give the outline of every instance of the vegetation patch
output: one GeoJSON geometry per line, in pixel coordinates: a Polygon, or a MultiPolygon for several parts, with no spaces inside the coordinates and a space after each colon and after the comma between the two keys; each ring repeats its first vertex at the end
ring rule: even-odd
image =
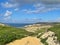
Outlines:
{"type": "Polygon", "coordinates": [[[46,43],[47,38],[43,39],[41,39],[41,42],[46,45],[48,45],[47,41],[46,43]]]}
{"type": "Polygon", "coordinates": [[[0,26],[0,45],[4,45],[17,39],[20,39],[30,35],[34,33],[28,32],[26,30],[19,28],[12,27],[8,26],[0,26]]]}
{"type": "Polygon", "coordinates": [[[55,33],[58,38],[58,39],[60,43],[60,25],[54,25],[54,26],[48,29],[49,30],[55,32],[55,33]]]}

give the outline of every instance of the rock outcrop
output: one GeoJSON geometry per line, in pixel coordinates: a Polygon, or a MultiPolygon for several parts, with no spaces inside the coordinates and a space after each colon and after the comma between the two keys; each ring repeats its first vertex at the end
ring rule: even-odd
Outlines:
{"type": "Polygon", "coordinates": [[[46,41],[48,45],[60,45],[59,42],[57,41],[57,36],[55,36],[55,33],[51,31],[46,32],[39,38],[46,39],[46,41]],[[47,39],[46,38],[47,38],[47,39]]]}

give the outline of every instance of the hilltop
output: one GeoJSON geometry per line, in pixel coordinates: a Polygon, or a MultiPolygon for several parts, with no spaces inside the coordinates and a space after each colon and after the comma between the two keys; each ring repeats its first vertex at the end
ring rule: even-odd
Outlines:
{"type": "Polygon", "coordinates": [[[34,24],[38,24],[49,25],[53,25],[60,24],[60,22],[38,22],[34,24]]]}

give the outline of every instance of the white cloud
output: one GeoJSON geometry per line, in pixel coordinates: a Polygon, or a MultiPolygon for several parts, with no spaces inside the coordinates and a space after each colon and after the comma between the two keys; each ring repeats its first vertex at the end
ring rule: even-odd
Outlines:
{"type": "Polygon", "coordinates": [[[3,15],[6,17],[10,16],[12,13],[12,12],[7,10],[5,14],[3,15]]]}
{"type": "Polygon", "coordinates": [[[7,2],[3,3],[1,3],[1,6],[7,8],[17,7],[19,5],[15,3],[14,4],[7,2]]]}
{"type": "Polygon", "coordinates": [[[19,9],[20,8],[15,8],[14,11],[18,11],[19,9]]]}
{"type": "Polygon", "coordinates": [[[7,21],[11,19],[12,12],[8,10],[7,10],[4,15],[4,20],[7,21]]]}
{"type": "MultiPolygon", "coordinates": [[[[6,8],[18,7],[18,6],[21,7],[25,5],[28,4],[29,6],[30,4],[35,4],[33,6],[35,8],[34,10],[33,9],[31,9],[31,6],[30,9],[27,9],[27,11],[24,11],[28,13],[39,13],[39,12],[51,11],[51,10],[54,10],[56,8],[56,9],[60,8],[60,0],[9,0],[9,2],[1,3],[1,5],[6,8]],[[31,9],[31,10],[30,10],[31,9]]],[[[17,8],[13,10],[17,11],[18,9],[17,8]]]]}
{"type": "Polygon", "coordinates": [[[55,4],[60,4],[60,0],[8,0],[11,2],[23,4],[27,4],[38,3],[42,3],[46,5],[48,5],[52,4],[50,5],[55,4]]]}
{"type": "Polygon", "coordinates": [[[38,4],[34,4],[33,6],[35,9],[34,10],[30,9],[24,9],[23,12],[30,13],[40,13],[49,11],[53,10],[60,9],[60,8],[55,8],[57,7],[49,8],[51,7],[48,8],[45,6],[39,3],[38,4]]]}
{"type": "Polygon", "coordinates": [[[43,19],[34,17],[32,18],[27,18],[23,19],[24,24],[26,22],[31,23],[35,22],[39,22],[43,19]]]}
{"type": "MultiPolygon", "coordinates": [[[[8,0],[9,2],[1,3],[2,6],[6,8],[12,8],[12,7],[15,7],[16,9],[13,10],[17,11],[18,9],[17,8],[24,7],[25,5],[27,5],[27,4],[30,5],[30,4],[33,4],[34,10],[30,7],[30,9],[26,9],[26,10],[25,9],[23,11],[28,13],[41,13],[41,12],[47,12],[48,11],[54,10],[60,8],[60,0],[8,0]],[[16,7],[18,7],[16,8],[16,7]]],[[[28,7],[28,6],[27,7],[28,7]]]]}
{"type": "Polygon", "coordinates": [[[54,21],[59,22],[60,22],[60,17],[57,17],[59,18],[55,18],[57,19],[54,21]]]}
{"type": "Polygon", "coordinates": [[[8,20],[7,21],[12,17],[8,16],[10,17],[5,17],[4,20],[8,20]]]}
{"type": "Polygon", "coordinates": [[[36,8],[44,7],[44,5],[40,3],[39,3],[32,5],[36,8]]]}
{"type": "Polygon", "coordinates": [[[44,12],[42,11],[46,9],[46,7],[39,3],[38,4],[34,4],[33,6],[35,9],[34,10],[30,9],[24,9],[23,12],[30,13],[39,13],[44,12]]]}

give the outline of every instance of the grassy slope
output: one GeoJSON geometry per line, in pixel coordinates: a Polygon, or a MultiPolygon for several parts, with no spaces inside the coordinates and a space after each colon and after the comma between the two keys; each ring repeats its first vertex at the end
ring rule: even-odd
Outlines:
{"type": "Polygon", "coordinates": [[[17,28],[6,26],[0,26],[0,45],[5,45],[5,44],[17,39],[19,39],[27,36],[33,33],[29,32],[25,31],[27,30],[17,28]]]}
{"type": "Polygon", "coordinates": [[[48,29],[49,30],[50,30],[54,32],[55,32],[56,36],[57,36],[59,41],[60,41],[60,25],[54,25],[54,26],[48,29]]]}

